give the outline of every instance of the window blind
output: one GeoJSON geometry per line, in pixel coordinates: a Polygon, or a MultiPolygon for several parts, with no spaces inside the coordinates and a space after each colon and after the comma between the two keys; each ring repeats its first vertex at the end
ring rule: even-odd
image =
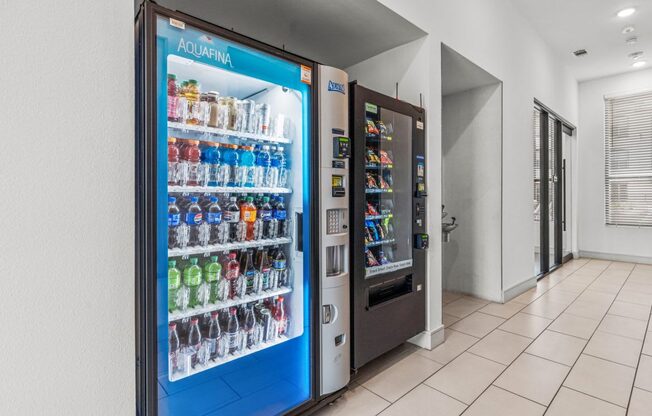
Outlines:
{"type": "Polygon", "coordinates": [[[621,96],[605,98],[605,217],[607,225],[652,226],[652,91],[621,96]]]}

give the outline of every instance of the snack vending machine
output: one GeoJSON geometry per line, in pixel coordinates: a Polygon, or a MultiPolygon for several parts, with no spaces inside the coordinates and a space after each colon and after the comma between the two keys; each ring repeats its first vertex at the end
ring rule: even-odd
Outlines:
{"type": "Polygon", "coordinates": [[[325,396],[340,391],[348,382],[349,363],[348,266],[343,269],[337,259],[331,261],[335,266],[321,260],[332,245],[343,244],[348,252],[348,190],[345,182],[338,190],[343,198],[332,192],[322,195],[321,176],[326,175],[329,184],[335,175],[348,176],[348,153],[333,153],[334,142],[346,141],[348,105],[346,73],[284,52],[206,22],[146,1],[137,15],[136,128],[137,147],[136,266],[137,306],[136,333],[137,415],[265,415],[302,413],[325,396]],[[324,228],[332,211],[341,219],[334,235],[324,228]]]}
{"type": "Polygon", "coordinates": [[[351,261],[352,367],[356,369],[421,332],[425,327],[425,272],[428,237],[426,233],[425,130],[425,113],[424,109],[365,88],[352,81],[350,85],[350,129],[353,143],[351,166],[351,261]]]}

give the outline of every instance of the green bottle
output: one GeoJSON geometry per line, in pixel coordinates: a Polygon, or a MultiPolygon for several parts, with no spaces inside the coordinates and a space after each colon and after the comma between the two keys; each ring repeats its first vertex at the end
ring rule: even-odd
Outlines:
{"type": "Polygon", "coordinates": [[[191,264],[187,265],[183,272],[183,280],[185,285],[189,291],[189,307],[192,308],[198,306],[202,304],[199,297],[199,292],[200,286],[202,282],[202,272],[201,268],[197,264],[199,259],[195,258],[191,258],[189,261],[191,264]]]}
{"type": "Polygon", "coordinates": [[[208,299],[209,303],[217,303],[219,299],[219,281],[221,277],[221,271],[222,267],[218,260],[218,256],[211,256],[209,261],[204,266],[204,278],[208,286],[208,299]]]}
{"type": "Polygon", "coordinates": [[[177,298],[179,289],[181,286],[181,274],[180,270],[176,266],[176,260],[169,260],[168,263],[168,308],[170,312],[172,312],[177,309],[177,298]]]}

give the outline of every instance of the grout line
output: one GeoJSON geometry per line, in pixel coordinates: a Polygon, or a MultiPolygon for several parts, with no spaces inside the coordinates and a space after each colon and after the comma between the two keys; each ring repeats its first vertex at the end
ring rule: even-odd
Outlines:
{"type": "Polygon", "coordinates": [[[496,388],[504,391],[522,398],[526,400],[536,404],[545,408],[547,408],[547,406],[543,405],[540,403],[521,395],[517,393],[512,392],[506,389],[501,387],[494,384],[491,384],[490,387],[492,386],[496,388]]]}
{"type": "Polygon", "coordinates": [[[622,406],[604,399],[604,398],[597,397],[587,393],[578,390],[567,386],[562,385],[560,388],[560,391],[562,387],[575,392],[595,399],[618,407],[622,409],[628,410],[622,406]]]}
{"type": "Polygon", "coordinates": [[[454,397],[429,385],[424,383],[419,384],[426,387],[444,395],[460,403],[468,408],[469,405],[454,397]]]}
{"type": "Polygon", "coordinates": [[[633,368],[635,369],[636,367],[631,365],[623,364],[625,363],[618,362],[608,359],[591,354],[590,353],[582,352],[582,355],[590,356],[591,357],[604,361],[619,365],[624,367],[633,368]]]}
{"type": "MultiPolygon", "coordinates": [[[[550,329],[551,328],[546,328],[546,330],[571,337],[584,341],[588,342],[590,339],[591,338],[587,339],[574,335],[565,333],[558,330],[550,329]]],[[[575,316],[577,315],[573,315],[571,316],[575,316]]]]}
{"type": "MultiPolygon", "coordinates": [[[[643,354],[643,349],[651,328],[650,325],[650,321],[649,318],[646,326],[646,330],[644,334],[643,342],[641,343],[641,347],[636,367],[632,384],[630,391],[628,402],[627,409],[629,409],[631,402],[631,400],[637,377],[641,359],[641,357],[646,354],[643,354]]],[[[629,275],[628,278],[629,280],[629,275]]],[[[635,387],[638,388],[640,387],[635,387]]]]}

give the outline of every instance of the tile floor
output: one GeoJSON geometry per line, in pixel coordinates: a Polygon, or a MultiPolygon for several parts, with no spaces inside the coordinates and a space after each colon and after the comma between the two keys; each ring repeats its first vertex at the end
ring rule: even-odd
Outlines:
{"type": "Polygon", "coordinates": [[[443,293],[444,343],[431,351],[405,344],[361,369],[351,383],[350,390],[334,403],[319,411],[318,415],[384,416],[395,415],[480,415],[484,416],[575,415],[652,415],[652,328],[649,324],[652,301],[652,266],[576,258],[538,282],[537,286],[505,304],[497,304],[454,293],[443,293]]]}

